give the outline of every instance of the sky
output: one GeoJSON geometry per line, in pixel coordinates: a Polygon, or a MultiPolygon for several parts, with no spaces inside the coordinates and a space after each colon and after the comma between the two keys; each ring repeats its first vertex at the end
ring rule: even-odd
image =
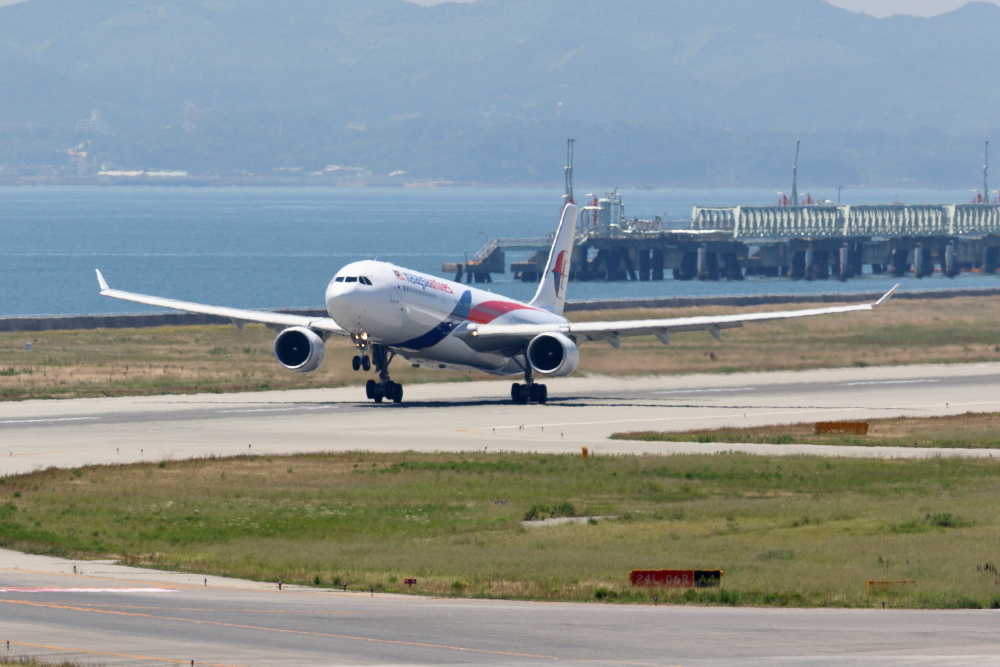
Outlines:
{"type": "MultiPolygon", "coordinates": [[[[898,14],[906,14],[920,16],[931,16],[951,11],[965,4],[969,0],[826,0],[832,4],[852,11],[868,13],[875,16],[882,17],[898,14]]],[[[455,0],[409,0],[417,4],[426,5],[439,4],[444,1],[457,1],[455,0]]],[[[14,4],[25,0],[0,0],[0,6],[14,4]]],[[[1000,0],[987,0],[999,5],[1000,0]]],[[[456,0],[464,2],[475,0],[456,0]]]]}

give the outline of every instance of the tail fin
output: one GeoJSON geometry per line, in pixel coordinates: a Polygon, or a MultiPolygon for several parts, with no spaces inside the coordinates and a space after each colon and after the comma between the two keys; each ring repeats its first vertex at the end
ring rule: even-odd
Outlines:
{"type": "Polygon", "coordinates": [[[578,206],[568,202],[564,207],[561,219],[537,292],[530,305],[557,314],[562,314],[564,306],[578,212],[578,206]]]}

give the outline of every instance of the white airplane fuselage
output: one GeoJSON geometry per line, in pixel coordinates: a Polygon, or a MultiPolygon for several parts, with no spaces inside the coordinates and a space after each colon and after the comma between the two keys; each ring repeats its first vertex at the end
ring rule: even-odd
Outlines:
{"type": "Polygon", "coordinates": [[[367,335],[371,342],[383,345],[412,362],[434,368],[461,367],[502,375],[523,374],[524,368],[501,350],[474,350],[461,334],[469,324],[543,324],[568,322],[564,317],[503,296],[387,263],[369,260],[352,263],[339,270],[326,289],[326,307],[331,318],[342,328],[356,336],[367,335]]]}

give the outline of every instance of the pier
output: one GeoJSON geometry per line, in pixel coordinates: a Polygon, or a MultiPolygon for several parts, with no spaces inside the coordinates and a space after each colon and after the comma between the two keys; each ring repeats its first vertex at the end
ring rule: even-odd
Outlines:
{"type": "MultiPolygon", "coordinates": [[[[740,280],[750,275],[812,280],[831,279],[847,280],[868,268],[872,273],[924,277],[938,271],[952,277],[962,271],[993,273],[1000,267],[1000,204],[882,205],[839,206],[833,205],[694,207],[690,221],[666,223],[659,218],[652,220],[627,219],[619,194],[611,193],[588,204],[590,210],[582,210],[572,257],[570,281],[663,280],[668,270],[676,280],[740,280]]],[[[539,280],[551,242],[549,238],[521,239],[491,239],[470,261],[443,264],[441,270],[467,282],[492,282],[491,273],[506,273],[505,250],[535,251],[527,261],[509,265],[515,278],[529,283],[539,280]]]]}

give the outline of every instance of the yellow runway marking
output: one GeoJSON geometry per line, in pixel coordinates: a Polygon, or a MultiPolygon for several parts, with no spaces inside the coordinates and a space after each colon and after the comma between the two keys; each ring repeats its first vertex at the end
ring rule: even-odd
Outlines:
{"type": "Polygon", "coordinates": [[[0,599],[0,602],[11,604],[20,604],[37,607],[132,617],[141,617],[159,620],[178,621],[199,624],[291,634],[352,640],[376,643],[410,646],[506,656],[591,663],[626,665],[641,667],[677,667],[655,663],[579,658],[569,658],[547,655],[530,654],[425,643],[336,634],[229,623],[176,617],[159,616],[148,614],[96,609],[51,603],[44,603],[19,600],[0,599]]]}
{"type": "MultiPolygon", "coordinates": [[[[189,659],[171,659],[125,654],[87,650],[75,648],[59,647],[38,644],[15,642],[11,641],[11,645],[35,648],[81,653],[92,655],[98,655],[163,662],[167,662],[175,664],[185,664],[189,659]]],[[[212,667],[236,667],[238,666],[216,663],[199,662],[196,664],[212,667]]]]}

